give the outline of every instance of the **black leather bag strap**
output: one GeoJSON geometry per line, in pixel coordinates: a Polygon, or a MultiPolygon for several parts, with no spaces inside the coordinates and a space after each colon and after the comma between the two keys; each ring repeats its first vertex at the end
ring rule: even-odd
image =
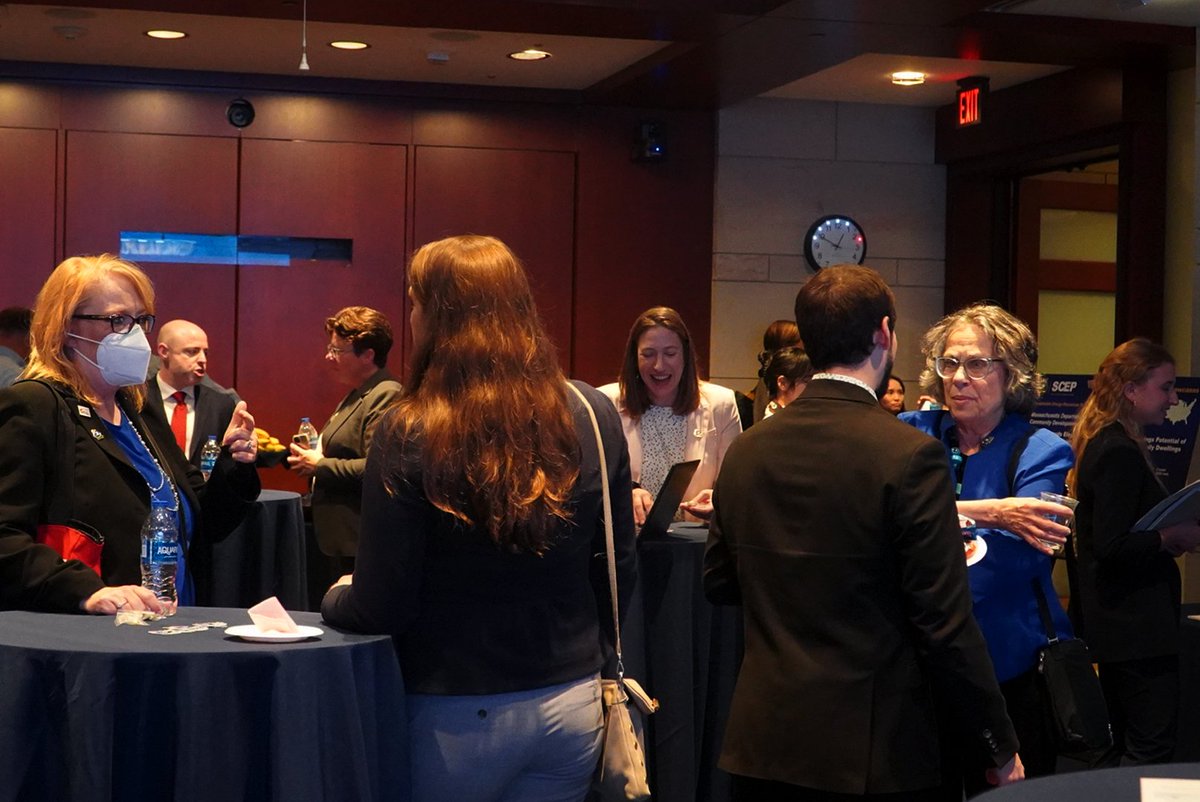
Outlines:
{"type": "Polygon", "coordinates": [[[1048,603],[1041,585],[1037,577],[1031,578],[1031,583],[1037,602],[1039,611],[1039,615],[1048,640],[1048,644],[1053,644],[1059,641],[1049,610],[1048,603]]]}

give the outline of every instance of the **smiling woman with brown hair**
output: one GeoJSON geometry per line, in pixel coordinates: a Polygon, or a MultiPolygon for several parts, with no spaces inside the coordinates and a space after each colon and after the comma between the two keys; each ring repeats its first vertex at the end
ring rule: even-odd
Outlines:
{"type": "Polygon", "coordinates": [[[734,391],[700,380],[692,337],[678,312],[668,307],[654,307],[640,314],[630,329],[618,382],[600,387],[620,413],[629,449],[633,483],[633,507],[636,524],[642,525],[672,465],[683,461],[701,460],[685,492],[685,509],[702,515],[711,513],[710,493],[726,451],[742,429],[734,391]]]}

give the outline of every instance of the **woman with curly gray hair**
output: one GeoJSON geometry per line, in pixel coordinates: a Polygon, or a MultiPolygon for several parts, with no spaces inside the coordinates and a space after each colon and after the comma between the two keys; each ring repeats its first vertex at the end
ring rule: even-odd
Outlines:
{"type": "MultiPolygon", "coordinates": [[[[903,413],[899,418],[943,442],[954,476],[959,513],[974,520],[976,528],[968,549],[968,573],[976,618],[987,641],[992,661],[1020,741],[1027,777],[1054,773],[1057,751],[1045,700],[1037,680],[1037,654],[1048,640],[1039,616],[1035,583],[1043,589],[1059,637],[1068,637],[1072,630],[1051,583],[1051,559],[1071,530],[1045,517],[1051,514],[1070,516],[1071,509],[1038,499],[1042,491],[1061,493],[1074,458],[1069,444],[1049,430],[1033,426],[1028,419],[1045,382],[1036,369],[1037,342],[1027,325],[995,304],[979,303],[954,312],[935,324],[924,336],[922,346],[926,365],[921,377],[922,388],[940,403],[943,409],[903,413]]],[[[964,778],[974,777],[973,755],[954,755],[964,778]]],[[[967,787],[968,796],[984,789],[967,787]]]]}

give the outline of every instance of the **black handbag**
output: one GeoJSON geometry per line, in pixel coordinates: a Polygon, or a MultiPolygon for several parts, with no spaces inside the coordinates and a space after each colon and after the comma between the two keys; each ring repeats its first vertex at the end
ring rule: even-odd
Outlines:
{"type": "Polygon", "coordinates": [[[1059,751],[1065,754],[1102,750],[1113,744],[1106,702],[1086,644],[1079,638],[1060,639],[1055,631],[1041,583],[1034,577],[1032,584],[1037,600],[1039,612],[1049,643],[1039,650],[1038,668],[1055,726],[1059,751]]]}

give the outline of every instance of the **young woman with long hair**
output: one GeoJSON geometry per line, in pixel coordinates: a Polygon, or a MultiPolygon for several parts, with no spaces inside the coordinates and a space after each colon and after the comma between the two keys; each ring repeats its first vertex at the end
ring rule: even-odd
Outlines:
{"type": "Polygon", "coordinates": [[[1102,765],[1170,762],[1174,750],[1179,688],[1178,643],[1181,583],[1174,557],[1200,546],[1200,527],[1193,522],[1147,531],[1134,531],[1135,523],[1167,494],[1155,472],[1143,428],[1162,423],[1168,408],[1176,402],[1174,359],[1164,347],[1141,338],[1122,343],[1103,360],[1092,382],[1092,392],[1079,413],[1071,438],[1077,462],[1068,476],[1068,487],[1079,502],[1076,512],[1077,565],[1072,578],[1071,613],[1077,630],[1086,641],[1097,664],[1113,727],[1114,746],[1096,762],[1102,765]]]}
{"type": "MultiPolygon", "coordinates": [[[[602,636],[611,636],[598,446],[586,410],[569,389],[538,316],[524,270],[509,248],[495,238],[469,235],[429,243],[416,252],[409,271],[414,357],[406,390],[380,424],[367,458],[359,549],[354,573],[330,590],[322,604],[323,617],[335,625],[394,636],[407,688],[414,800],[579,800],[585,795],[599,752],[602,718],[598,673],[603,663],[602,636]]],[[[605,396],[580,383],[600,422],[611,483],[619,588],[631,591],[635,569],[629,462],[619,419],[605,396]]]]}

